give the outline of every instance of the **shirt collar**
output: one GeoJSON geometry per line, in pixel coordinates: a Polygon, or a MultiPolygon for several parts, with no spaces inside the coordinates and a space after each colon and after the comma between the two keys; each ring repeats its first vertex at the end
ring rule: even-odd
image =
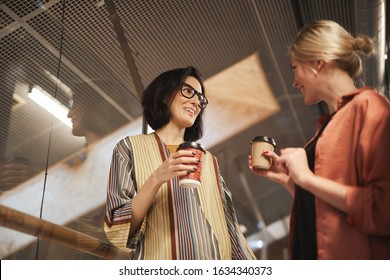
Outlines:
{"type": "MultiPolygon", "coordinates": [[[[332,115],[336,113],[338,111],[344,106],[352,100],[355,96],[359,94],[365,90],[375,90],[376,92],[376,89],[366,86],[368,87],[365,87],[359,88],[339,98],[337,102],[337,108],[336,112],[332,114],[332,115]]],[[[330,117],[330,113],[326,113],[319,118],[317,122],[317,125],[320,126],[324,123],[324,121],[330,117]]]]}
{"type": "Polygon", "coordinates": [[[375,91],[377,90],[371,87],[362,87],[364,88],[359,88],[350,93],[343,96],[337,101],[337,111],[347,104],[349,102],[357,95],[361,93],[362,91],[367,90],[375,90],[375,91]]]}

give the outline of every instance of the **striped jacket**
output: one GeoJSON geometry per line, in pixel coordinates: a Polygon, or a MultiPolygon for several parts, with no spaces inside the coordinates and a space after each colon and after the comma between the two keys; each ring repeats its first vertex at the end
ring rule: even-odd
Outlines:
{"type": "Polygon", "coordinates": [[[104,228],[108,239],[116,246],[128,252],[133,259],[203,260],[212,259],[256,259],[245,238],[239,229],[230,193],[220,174],[216,158],[207,151],[203,161],[201,187],[193,189],[183,188],[178,185],[178,179],[174,178],[161,186],[139,230],[129,237],[132,213],[132,200],[147,179],[170,155],[168,148],[155,133],[145,135],[131,136],[121,140],[114,149],[109,176],[105,223],[104,228]]]}

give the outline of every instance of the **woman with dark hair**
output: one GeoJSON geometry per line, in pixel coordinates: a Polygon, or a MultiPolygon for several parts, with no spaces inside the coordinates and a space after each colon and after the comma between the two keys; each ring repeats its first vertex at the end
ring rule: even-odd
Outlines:
{"type": "MultiPolygon", "coordinates": [[[[160,74],[145,90],[143,95],[142,104],[146,121],[152,129],[156,130],[166,125],[170,120],[170,115],[169,108],[173,100],[173,96],[185,81],[185,79],[189,76],[193,77],[199,81],[203,81],[200,74],[194,67],[189,67],[184,69],[176,69],[160,74]]],[[[195,141],[199,139],[203,136],[203,116],[204,110],[200,110],[199,114],[192,126],[185,129],[184,137],[184,141],[195,141]]],[[[202,96],[201,94],[199,98],[203,98],[205,104],[202,106],[206,107],[208,102],[206,97],[203,83],[200,83],[202,96]]]]}
{"type": "Polygon", "coordinates": [[[163,72],[145,89],[142,100],[145,120],[156,131],[146,135],[129,136],[123,139],[114,148],[108,185],[107,208],[105,220],[105,231],[108,238],[114,245],[128,252],[132,259],[202,260],[207,259],[254,259],[254,255],[239,228],[229,190],[220,174],[216,158],[206,150],[202,163],[201,187],[195,188],[186,188],[179,185],[178,178],[196,170],[198,161],[191,150],[177,150],[178,146],[185,141],[196,141],[203,136],[203,113],[208,103],[201,76],[195,68],[189,67],[163,72]]]}

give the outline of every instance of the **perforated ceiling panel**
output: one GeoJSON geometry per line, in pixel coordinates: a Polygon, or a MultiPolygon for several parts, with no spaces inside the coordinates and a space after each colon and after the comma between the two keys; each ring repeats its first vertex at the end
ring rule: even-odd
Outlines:
{"type": "Polygon", "coordinates": [[[119,16],[125,29],[128,41],[134,53],[139,70],[146,85],[152,77],[163,70],[179,66],[194,65],[200,69],[206,78],[216,73],[258,50],[262,45],[262,31],[257,18],[257,1],[121,1],[116,1],[119,16]]]}

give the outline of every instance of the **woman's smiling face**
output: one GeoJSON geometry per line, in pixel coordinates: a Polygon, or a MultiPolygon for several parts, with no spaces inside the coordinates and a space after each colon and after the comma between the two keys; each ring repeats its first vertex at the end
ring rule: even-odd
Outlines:
{"type": "MultiPolygon", "coordinates": [[[[175,123],[178,127],[183,128],[187,128],[192,126],[201,111],[199,104],[199,100],[196,94],[191,98],[189,99],[185,97],[180,93],[182,89],[179,89],[175,95],[170,106],[171,122],[175,123]]],[[[189,75],[184,82],[187,85],[199,92],[202,93],[202,88],[200,82],[195,78],[189,75]]]]}
{"type": "Polygon", "coordinates": [[[318,103],[321,99],[317,94],[319,85],[318,84],[318,80],[319,74],[317,70],[315,69],[316,63],[312,62],[302,62],[292,59],[291,62],[291,66],[294,72],[294,78],[293,87],[298,88],[303,95],[305,104],[310,105],[318,103]]]}

